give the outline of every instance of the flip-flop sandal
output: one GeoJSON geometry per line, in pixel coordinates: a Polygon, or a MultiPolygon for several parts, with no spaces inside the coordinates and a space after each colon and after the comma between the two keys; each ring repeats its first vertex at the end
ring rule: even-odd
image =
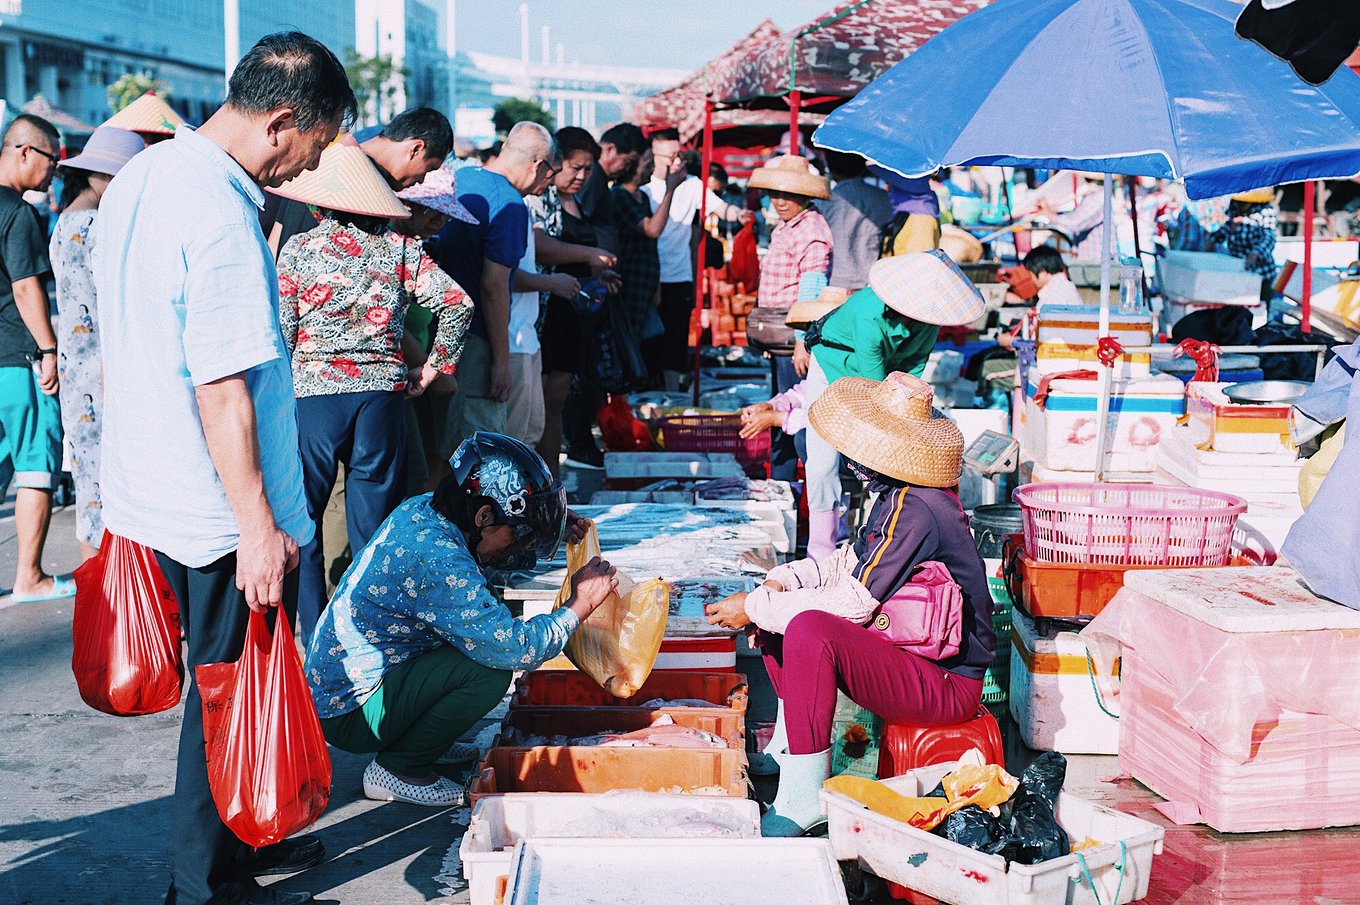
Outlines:
{"type": "Polygon", "coordinates": [[[76,594],[76,586],[73,580],[54,577],[52,590],[44,594],[28,595],[11,594],[12,603],[34,603],[66,599],[72,597],[76,594]]]}

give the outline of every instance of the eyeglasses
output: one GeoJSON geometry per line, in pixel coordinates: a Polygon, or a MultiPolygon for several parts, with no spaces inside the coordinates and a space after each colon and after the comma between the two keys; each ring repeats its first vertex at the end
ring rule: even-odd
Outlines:
{"type": "Polygon", "coordinates": [[[13,147],[20,149],[28,149],[46,158],[51,162],[55,164],[60,162],[60,157],[56,154],[48,152],[31,145],[17,145],[13,147]]]}

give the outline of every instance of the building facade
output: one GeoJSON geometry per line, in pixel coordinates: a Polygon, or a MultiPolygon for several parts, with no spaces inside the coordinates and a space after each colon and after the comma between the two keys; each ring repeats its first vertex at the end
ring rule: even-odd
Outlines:
{"type": "MultiPolygon", "coordinates": [[[[216,109],[225,95],[224,72],[225,37],[223,4],[217,0],[0,0],[0,94],[13,111],[40,93],[59,109],[94,125],[109,115],[107,87],[124,74],[137,73],[166,83],[171,104],[190,122],[200,123],[216,109]]],[[[244,50],[266,33],[292,28],[310,33],[340,54],[354,43],[354,10],[349,4],[330,0],[239,0],[240,46],[244,50]]]]}

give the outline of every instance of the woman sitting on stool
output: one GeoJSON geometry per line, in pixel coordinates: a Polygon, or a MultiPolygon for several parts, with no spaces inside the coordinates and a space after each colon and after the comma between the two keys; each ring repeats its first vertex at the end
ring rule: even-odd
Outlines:
{"type": "Polygon", "coordinates": [[[832,383],[808,412],[812,426],[846,458],[877,499],[858,538],[821,563],[809,558],[772,569],[761,588],[709,605],[709,623],[753,631],[780,702],[779,722],[766,752],[778,762],[781,777],[777,797],[762,821],[762,836],[795,836],[819,821],[818,791],[830,774],[832,726],[838,689],[888,721],[947,726],[971,719],[980,705],[984,673],[995,653],[991,600],[984,566],[955,491],[961,473],[963,441],[959,428],[947,419],[931,417],[932,390],[926,382],[899,372],[882,382],[846,377],[832,383]],[[962,591],[962,631],[958,654],[935,662],[898,647],[867,625],[877,609],[907,583],[918,566],[930,560],[943,564],[962,591]]]}
{"type": "Polygon", "coordinates": [[[571,634],[618,585],[615,569],[597,556],[571,576],[572,596],[561,609],[526,620],[517,619],[490,591],[482,569],[518,558],[551,560],[571,519],[571,536],[579,539],[583,526],[567,511],[564,490],[539,456],[521,441],[480,431],[460,445],[450,460],[451,472],[434,493],[408,499],[390,515],[344,575],[311,640],[304,666],[327,742],[345,751],[377,754],[363,774],[364,793],[368,798],[435,806],[458,806],[464,802],[464,788],[434,771],[435,764],[458,762],[453,743],[502,700],[514,670],[531,670],[560,653],[571,634]]]}

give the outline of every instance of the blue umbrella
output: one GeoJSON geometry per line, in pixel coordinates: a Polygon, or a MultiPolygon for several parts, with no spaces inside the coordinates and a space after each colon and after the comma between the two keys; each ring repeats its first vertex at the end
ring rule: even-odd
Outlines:
{"type": "Polygon", "coordinates": [[[1228,0],[999,0],[948,27],[828,117],[813,138],[822,147],[856,153],[906,176],[924,176],[943,166],[974,165],[1028,166],[1183,179],[1190,198],[1213,197],[1285,182],[1344,177],[1360,172],[1360,76],[1345,69],[1317,88],[1302,82],[1286,63],[1233,32],[1240,6],[1228,0]]]}

